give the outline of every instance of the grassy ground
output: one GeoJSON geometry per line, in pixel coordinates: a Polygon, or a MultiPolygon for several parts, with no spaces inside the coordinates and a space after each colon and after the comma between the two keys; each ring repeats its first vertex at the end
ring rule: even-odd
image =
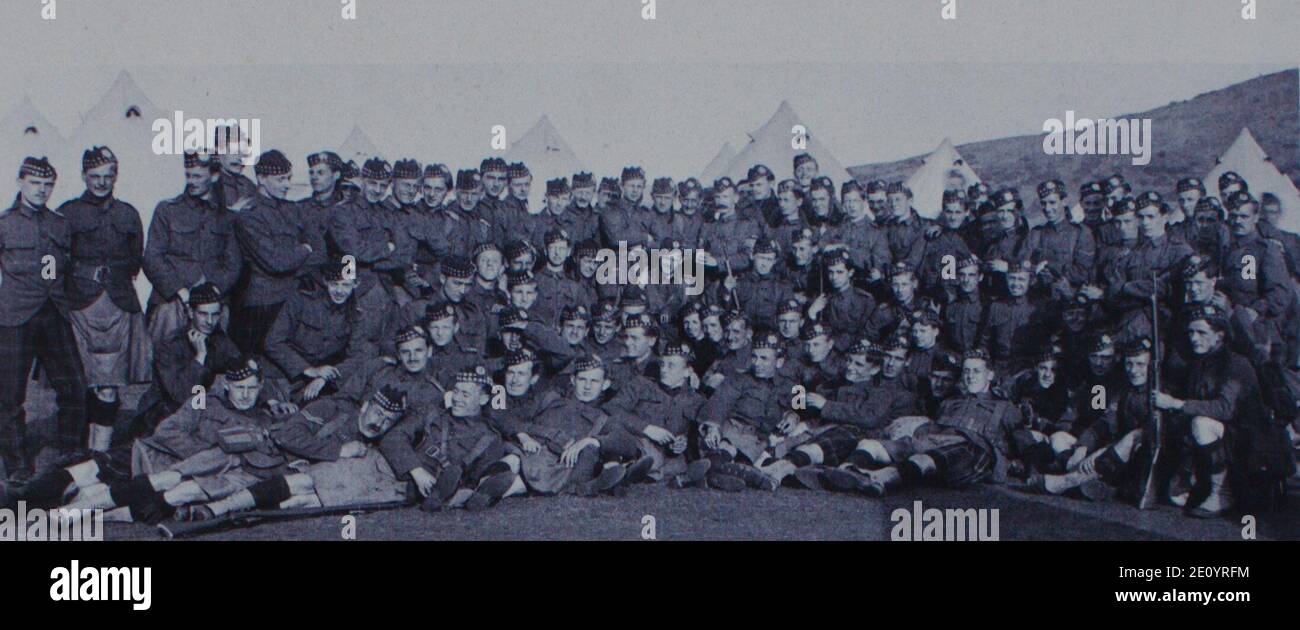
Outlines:
{"type": "MultiPolygon", "coordinates": [[[[1206,521],[1185,518],[1173,507],[1142,511],[1120,503],[1093,503],[1062,497],[1031,495],[989,486],[957,491],[925,487],[885,500],[783,487],[775,493],[752,491],[734,494],[702,489],[671,490],[662,485],[638,485],[623,498],[510,498],[492,509],[477,513],[459,511],[431,514],[409,509],[359,515],[356,520],[356,539],[365,540],[640,540],[645,516],[654,516],[655,535],[658,540],[888,540],[895,522],[890,518],[895,509],[911,510],[915,500],[921,500],[925,508],[997,509],[1000,540],[1241,540],[1241,524],[1229,519],[1206,521]]],[[[203,539],[254,540],[339,540],[342,529],[341,516],[331,516],[214,533],[203,539]]],[[[1300,541],[1300,488],[1295,488],[1284,511],[1258,517],[1258,538],[1300,541]]],[[[108,524],[104,536],[109,540],[154,540],[160,537],[155,528],[132,524],[108,524]]],[[[29,419],[39,426],[53,413],[52,394],[43,388],[31,387],[28,404],[29,419]]],[[[132,405],[141,392],[135,387],[125,402],[132,405]]]]}

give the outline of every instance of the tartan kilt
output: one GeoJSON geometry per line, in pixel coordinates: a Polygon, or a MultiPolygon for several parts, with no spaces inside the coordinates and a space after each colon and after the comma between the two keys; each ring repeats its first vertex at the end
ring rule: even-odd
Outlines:
{"type": "Polygon", "coordinates": [[[995,462],[994,455],[976,441],[967,436],[947,433],[936,433],[920,439],[916,445],[921,453],[934,459],[941,473],[944,485],[955,488],[967,486],[980,482],[992,474],[995,462]]]}
{"type": "Polygon", "coordinates": [[[89,307],[68,314],[85,373],[86,386],[91,387],[124,387],[132,383],[151,382],[152,345],[146,330],[142,313],[129,313],[115,305],[105,290],[89,307]]]}
{"type": "Polygon", "coordinates": [[[650,457],[654,463],[649,477],[656,481],[686,473],[687,467],[685,453],[678,455],[657,443],[642,435],[638,437],[639,446],[644,456],[650,457]]]}
{"type": "Polygon", "coordinates": [[[768,440],[760,434],[758,429],[752,425],[741,423],[731,418],[721,424],[719,433],[724,440],[735,448],[737,452],[748,458],[750,462],[757,463],[768,446],[768,440]]]}
{"type": "Polygon", "coordinates": [[[521,462],[520,472],[530,489],[539,494],[559,494],[568,484],[574,469],[563,466],[558,455],[543,447],[538,452],[525,454],[521,462]]]}

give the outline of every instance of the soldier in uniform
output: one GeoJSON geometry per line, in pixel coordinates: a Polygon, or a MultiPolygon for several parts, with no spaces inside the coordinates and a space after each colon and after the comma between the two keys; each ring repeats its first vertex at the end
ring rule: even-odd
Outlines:
{"type": "Polygon", "coordinates": [[[238,309],[232,316],[231,337],[246,355],[262,354],[265,349],[265,338],[286,300],[297,291],[299,277],[310,272],[309,263],[314,254],[310,226],[303,221],[300,207],[286,198],[289,190],[292,165],[283,154],[274,149],[261,154],[255,167],[259,182],[258,193],[238,217],[234,229],[244,257],[248,262],[249,282],[238,309]]]}
{"type": "Polygon", "coordinates": [[[479,173],[473,170],[460,170],[456,178],[456,200],[439,213],[434,222],[434,231],[441,234],[448,247],[448,256],[472,257],[474,248],[481,243],[490,242],[493,238],[493,224],[494,216],[478,204],[478,196],[482,191],[482,185],[479,173]]]}
{"type": "Polygon", "coordinates": [[[309,154],[307,158],[309,168],[308,173],[312,194],[301,202],[304,219],[311,223],[312,245],[316,258],[313,266],[320,266],[328,252],[327,234],[331,226],[336,207],[344,204],[345,200],[340,185],[342,181],[344,167],[341,158],[335,153],[328,151],[309,154]]]}
{"type": "MultiPolygon", "coordinates": [[[[390,203],[385,197],[391,185],[393,173],[388,163],[378,158],[371,158],[362,166],[364,192],[348,205],[335,210],[329,233],[333,244],[330,257],[334,262],[349,257],[350,267],[358,283],[356,294],[357,303],[371,318],[365,325],[375,334],[387,315],[398,302],[395,297],[395,278],[403,277],[410,266],[408,258],[414,255],[414,240],[403,237],[395,227],[390,203]]],[[[404,164],[403,193],[409,204],[414,201],[412,180],[420,174],[418,164],[404,164]]]]}
{"type": "Polygon", "coordinates": [[[56,212],[67,219],[71,234],[71,267],[66,284],[70,319],[85,373],[87,417],[91,450],[108,451],[122,393],[130,383],[150,381],[150,352],[140,305],[133,286],[133,279],[141,269],[143,250],[143,232],[138,211],[131,205],[116,198],[114,192],[118,171],[118,160],[109,148],[97,146],[82,153],[82,175],[87,187],[81,196],[63,204],[56,212]]]}
{"type": "Polygon", "coordinates": [[[810,415],[826,423],[828,427],[808,441],[793,448],[783,457],[767,464],[760,470],[778,483],[794,473],[802,486],[809,489],[823,489],[822,473],[845,462],[864,440],[884,438],[884,427],[894,420],[915,412],[915,398],[899,387],[879,387],[877,376],[881,368],[881,352],[867,340],[861,339],[846,355],[843,374],[838,378],[807,394],[806,400],[810,415]]]}
{"type": "Polygon", "coordinates": [[[373,393],[385,387],[393,387],[403,392],[407,400],[407,409],[414,415],[422,418],[434,410],[443,406],[443,395],[446,389],[438,380],[435,370],[428,368],[435,349],[427,328],[417,323],[399,329],[393,336],[393,343],[396,349],[395,361],[382,357],[365,356],[360,359],[362,368],[340,382],[337,394],[333,398],[350,401],[359,408],[373,393]]]}
{"type": "Polygon", "coordinates": [[[248,145],[241,135],[240,129],[236,126],[231,125],[219,128],[215,132],[216,160],[219,164],[219,174],[214,186],[216,204],[223,209],[235,212],[242,212],[250,201],[258,194],[258,186],[244,174],[245,160],[251,157],[247,152],[248,145]]]}
{"type": "Polygon", "coordinates": [[[297,291],[285,304],[266,338],[266,355],[278,370],[271,378],[288,380],[296,399],[307,401],[336,392],[343,382],[358,375],[368,358],[375,355],[376,346],[369,342],[363,322],[366,315],[354,296],[358,281],[345,275],[345,266],[341,263],[331,263],[321,269],[326,290],[297,291]]]}
{"type": "Polygon", "coordinates": [[[269,432],[271,447],[281,459],[295,458],[293,465],[281,467],[277,472],[222,498],[209,494],[205,499],[217,499],[206,503],[188,505],[176,511],[176,521],[201,521],[213,519],[232,512],[250,509],[283,509],[341,505],[363,499],[371,501],[395,500],[405,493],[405,487],[399,483],[387,466],[380,467],[380,457],[369,447],[381,439],[407,413],[401,390],[385,388],[375,392],[358,409],[349,404],[328,400],[319,401],[298,413],[287,422],[274,426],[269,432]]]}
{"type": "Polygon", "coordinates": [[[701,432],[704,452],[712,463],[707,479],[710,486],[727,491],[739,491],[747,486],[771,490],[776,488],[775,480],[759,471],[756,467],[766,465],[772,457],[771,446],[784,440],[798,425],[798,417],[790,408],[795,382],[784,374],[781,341],[775,333],[767,333],[755,341],[750,362],[745,371],[728,377],[705,405],[701,413],[701,432]]]}
{"type": "MultiPolygon", "coordinates": [[[[590,496],[615,490],[627,477],[628,468],[621,462],[641,458],[639,443],[628,431],[624,422],[599,408],[605,393],[610,387],[604,362],[595,357],[584,357],[575,361],[567,395],[551,391],[542,402],[536,420],[528,426],[527,436],[541,445],[537,452],[527,452],[522,459],[522,474],[529,488],[539,494],[573,493],[582,496],[590,496]]],[[[644,471],[649,467],[642,463],[638,468],[644,471]]]]}
{"type": "Polygon", "coordinates": [[[934,224],[932,220],[922,218],[911,205],[912,191],[901,182],[890,183],[887,189],[890,212],[883,224],[890,250],[890,260],[895,263],[904,262],[916,269],[922,264],[925,253],[925,234],[934,224]]]}
{"type": "Polygon", "coordinates": [[[978,257],[970,256],[959,260],[956,265],[957,289],[957,298],[942,307],[942,335],[957,352],[964,353],[979,347],[984,328],[987,324],[986,316],[987,308],[981,290],[983,282],[982,263],[978,257]]]}
{"type": "Polygon", "coordinates": [[[819,165],[815,158],[808,153],[804,152],[796,155],[792,160],[792,173],[800,188],[806,193],[819,174],[819,165]]]}
{"type": "Polygon", "coordinates": [[[862,189],[855,180],[847,180],[841,186],[841,206],[845,214],[844,220],[831,237],[831,241],[844,244],[848,249],[855,268],[859,270],[859,281],[869,283],[874,282],[882,278],[891,261],[891,253],[884,233],[875,224],[868,210],[862,189]]]}
{"type": "Polygon", "coordinates": [[[620,184],[618,178],[610,177],[603,177],[598,188],[597,199],[595,206],[600,214],[614,208],[622,193],[620,184]]]}
{"type": "Polygon", "coordinates": [[[1068,221],[1068,209],[1064,202],[1068,194],[1063,181],[1053,180],[1040,183],[1037,192],[1046,223],[1031,229],[1025,249],[1036,260],[1047,262],[1044,271],[1051,280],[1050,286],[1044,287],[1058,297],[1071,297],[1078,288],[1091,281],[1096,249],[1091,231],[1082,226],[1068,221]]]}
{"type": "Polygon", "coordinates": [[[1193,177],[1188,177],[1178,180],[1175,190],[1175,197],[1176,205],[1171,212],[1167,230],[1171,236],[1190,243],[1195,239],[1196,224],[1194,218],[1196,205],[1206,194],[1205,186],[1201,179],[1193,177]]]}
{"type": "Polygon", "coordinates": [[[678,197],[680,201],[680,210],[675,216],[672,231],[673,240],[679,242],[684,247],[694,249],[700,247],[700,238],[704,223],[704,219],[701,212],[703,191],[698,179],[691,177],[678,184],[678,197]]]}
{"type": "Polygon", "coordinates": [[[102,459],[94,458],[48,472],[24,486],[17,498],[48,505],[64,503],[62,497],[75,495],[66,507],[74,509],[103,509],[107,520],[155,523],[171,515],[177,506],[211,498],[220,498],[256,482],[258,466],[278,464],[268,443],[255,443],[249,453],[226,452],[230,447],[223,448],[223,432],[251,429],[250,437],[259,435],[274,422],[267,409],[258,405],[262,384],[261,373],[255,361],[245,361],[226,371],[224,392],[203,405],[183,405],[159,425],[154,435],[136,442],[134,460],[137,464],[134,478],[126,478],[111,466],[101,466],[102,459]],[[246,466],[247,462],[256,462],[257,466],[246,466]]]}
{"type": "Polygon", "coordinates": [[[621,358],[625,350],[623,344],[618,342],[621,322],[620,313],[615,302],[602,299],[593,310],[591,342],[592,354],[598,357],[607,365],[621,358]]]}
{"type": "Polygon", "coordinates": [[[432,228],[432,223],[421,209],[422,197],[421,191],[423,172],[421,165],[415,159],[403,159],[396,162],[393,167],[392,194],[382,204],[381,222],[385,225],[395,248],[392,254],[394,268],[386,269],[379,277],[395,304],[401,306],[426,294],[432,287],[417,270],[415,260],[421,251],[428,252],[441,248],[440,238],[432,228]]]}
{"type": "Polygon", "coordinates": [[[809,189],[808,196],[808,209],[804,216],[808,225],[813,231],[819,242],[829,242],[836,239],[841,230],[842,217],[835,201],[835,190],[832,180],[828,177],[821,176],[814,179],[809,189]]]}
{"type": "Polygon", "coordinates": [[[569,235],[564,229],[553,229],[547,231],[543,238],[546,258],[545,265],[536,275],[538,286],[538,300],[535,307],[536,313],[542,320],[558,326],[560,313],[571,305],[586,304],[581,287],[578,283],[570,278],[566,272],[570,246],[569,235]]]}
{"type": "Polygon", "coordinates": [[[441,291],[432,301],[445,302],[454,310],[459,338],[464,340],[466,346],[476,348],[480,353],[485,351],[489,332],[488,319],[492,314],[481,307],[479,303],[468,297],[477,272],[476,267],[471,261],[454,255],[442,261],[441,266],[440,281],[441,291]]]}
{"type": "Polygon", "coordinates": [[[509,166],[504,160],[498,157],[491,157],[482,160],[478,171],[481,175],[482,185],[482,190],[476,192],[475,197],[481,214],[495,227],[500,229],[504,199],[508,185],[509,166]]]}
{"type": "Polygon", "coordinates": [[[483,360],[483,350],[475,339],[470,339],[461,334],[460,320],[455,304],[449,301],[427,306],[423,314],[422,324],[427,331],[432,344],[430,362],[432,366],[431,373],[434,380],[444,391],[451,387],[456,373],[465,368],[481,364],[483,360]]]}
{"type": "MultiPolygon", "coordinates": [[[[753,329],[743,313],[736,311],[728,311],[721,315],[719,322],[724,333],[721,346],[723,351],[702,377],[702,391],[709,396],[727,380],[749,369],[752,363],[752,349],[753,329]]],[[[710,317],[706,317],[705,322],[707,331],[710,317]]]]}
{"type": "Polygon", "coordinates": [[[421,509],[428,511],[461,507],[472,510],[485,508],[506,495],[519,480],[516,471],[492,466],[506,455],[505,443],[484,410],[490,399],[491,380],[483,366],[458,372],[455,385],[451,392],[449,409],[437,409],[427,417],[409,416],[382,437],[379,448],[399,478],[410,478],[423,498],[421,509]]]}
{"type": "Polygon", "coordinates": [[[639,167],[627,167],[622,170],[619,188],[621,196],[602,210],[600,231],[604,246],[617,249],[621,241],[629,246],[646,243],[649,231],[645,223],[649,217],[648,212],[641,205],[646,178],[644,171],[639,167]]]}
{"type": "Polygon", "coordinates": [[[798,300],[791,298],[781,303],[778,309],[776,319],[776,330],[783,342],[783,351],[787,361],[794,362],[801,361],[804,357],[804,345],[801,335],[805,322],[803,307],[798,300]]]}
{"type": "Polygon", "coordinates": [[[573,229],[568,232],[575,243],[581,243],[599,236],[599,225],[600,219],[595,202],[596,183],[591,172],[580,172],[573,175],[572,180],[570,204],[565,214],[573,225],[573,229]]]}
{"type": "Polygon", "coordinates": [[[1133,481],[1142,482],[1142,472],[1150,461],[1149,456],[1139,457],[1144,436],[1152,435],[1152,394],[1149,380],[1153,367],[1153,342],[1148,338],[1139,338],[1124,348],[1124,367],[1126,386],[1119,392],[1111,421],[1093,427],[1080,438],[1071,459],[1073,465],[1063,474],[1031,475],[1029,485],[1051,494],[1062,494],[1077,487],[1082,496],[1091,500],[1108,498],[1116,486],[1132,486],[1133,481]]]}
{"type": "Polygon", "coordinates": [[[1286,266],[1285,249],[1278,240],[1264,238],[1257,227],[1261,215],[1258,202],[1248,192],[1237,192],[1227,198],[1231,239],[1226,253],[1222,260],[1223,276],[1217,287],[1235,307],[1232,319],[1251,347],[1251,359],[1261,363],[1271,359],[1284,361],[1287,349],[1283,343],[1282,330],[1292,331],[1299,324],[1294,318],[1293,308],[1296,294],[1286,266]]]}
{"type": "Polygon", "coordinates": [[[1120,236],[1111,221],[1113,217],[1108,214],[1110,207],[1107,197],[1106,190],[1102,183],[1098,181],[1092,181],[1081,184],[1079,194],[1079,206],[1083,214],[1082,224],[1091,230],[1094,241],[1099,247],[1114,245],[1120,236]]]}
{"type": "MultiPolygon", "coordinates": [[[[777,241],[782,252],[793,253],[793,239],[800,235],[807,226],[800,211],[803,201],[803,193],[794,179],[788,179],[779,183],[777,187],[777,200],[779,215],[774,225],[770,225],[768,231],[777,241]]],[[[812,239],[812,234],[809,230],[808,238],[812,239]]]]}
{"type": "Polygon", "coordinates": [[[656,178],[653,183],[651,192],[652,204],[652,213],[647,217],[646,226],[653,243],[658,243],[666,239],[671,240],[674,233],[673,225],[675,221],[674,206],[676,202],[676,188],[671,178],[656,178]]]}
{"type": "Polygon", "coordinates": [[[128,419],[120,420],[113,433],[112,446],[130,446],[133,439],[150,435],[161,420],[169,416],[193,396],[195,386],[211,389],[217,375],[237,366],[242,357],[221,324],[226,312],[224,299],[215,283],[205,282],[195,287],[190,293],[187,305],[189,323],[185,329],[174,332],[167,340],[153,348],[153,381],[136,406],[136,413],[128,419]]]}
{"type": "Polygon", "coordinates": [[[926,480],[937,480],[949,487],[960,487],[984,481],[1004,483],[1011,456],[1011,434],[1023,425],[1022,416],[1014,404],[1004,399],[992,387],[994,373],[984,353],[976,351],[965,356],[962,368],[963,394],[942,403],[939,415],[932,422],[916,423],[886,440],[868,440],[860,444],[850,458],[854,465],[827,470],[822,477],[832,486],[873,496],[881,496],[926,480]]]}
{"type": "Polygon", "coordinates": [[[757,163],[749,168],[746,179],[750,186],[750,194],[740,205],[739,211],[749,216],[761,217],[765,226],[775,227],[781,223],[782,217],[777,196],[774,189],[775,176],[767,166],[757,163]]]}
{"type": "MultiPolygon", "coordinates": [[[[1236,432],[1253,428],[1263,412],[1259,384],[1254,369],[1244,357],[1232,352],[1227,346],[1229,322],[1226,312],[1212,306],[1199,307],[1187,317],[1187,331],[1193,356],[1186,372],[1176,378],[1167,391],[1156,392],[1154,403],[1157,408],[1171,413],[1170,423],[1183,446],[1180,453],[1191,458],[1195,484],[1187,491],[1172,487],[1169,492],[1171,502],[1186,509],[1190,515],[1202,518],[1218,517],[1232,507],[1232,498],[1228,487],[1229,449],[1236,432]]],[[[1249,446],[1239,446],[1235,454],[1239,457],[1249,450],[1249,446]]]]}
{"type": "Polygon", "coordinates": [[[861,334],[875,309],[875,302],[869,293],[853,285],[854,270],[848,253],[843,249],[835,249],[823,255],[822,264],[826,270],[831,290],[816,297],[808,308],[808,319],[825,323],[833,331],[836,343],[842,347],[849,347],[861,334]]]}
{"type": "Polygon", "coordinates": [[[901,261],[889,266],[889,278],[891,293],[889,298],[877,305],[867,320],[863,331],[866,337],[876,342],[893,336],[908,317],[918,306],[916,297],[918,285],[917,275],[914,269],[906,263],[901,261]]]}
{"type": "Polygon", "coordinates": [[[767,325],[774,325],[779,304],[794,297],[787,281],[774,271],[779,255],[775,241],[765,238],[757,241],[752,252],[750,268],[736,276],[729,275],[725,278],[722,286],[726,291],[719,303],[728,303],[733,294],[738,302],[735,307],[743,311],[752,322],[767,325]]]}
{"type": "Polygon", "coordinates": [[[39,358],[55,390],[58,415],[55,447],[68,450],[80,447],[85,439],[86,390],[83,369],[69,315],[65,276],[71,264],[71,224],[65,216],[46,206],[58,175],[46,158],[25,158],[18,174],[18,193],[11,206],[0,214],[0,457],[9,475],[20,476],[31,473],[25,451],[26,423],[24,404],[33,360],[39,358]]]}
{"type": "Polygon", "coordinates": [[[705,399],[690,385],[691,353],[689,344],[672,343],[666,345],[653,374],[637,374],[622,383],[614,397],[603,406],[611,414],[621,419],[628,432],[637,438],[642,453],[652,459],[652,466],[647,475],[654,480],[670,479],[678,487],[702,479],[709,465],[706,458],[687,465],[687,450],[705,399]]]}
{"type": "Polygon", "coordinates": [[[1170,238],[1165,231],[1168,208],[1162,201],[1143,195],[1136,203],[1136,212],[1141,240],[1117,271],[1106,291],[1107,303],[1118,312],[1120,329],[1119,336],[1121,343],[1151,334],[1150,302],[1153,292],[1159,301],[1167,305],[1176,297],[1172,289],[1181,264],[1193,251],[1187,244],[1170,238]]]}
{"type": "Polygon", "coordinates": [[[184,156],[185,191],[180,195],[161,202],[156,206],[151,220],[142,263],[144,272],[152,286],[147,315],[147,325],[153,345],[157,347],[186,325],[186,303],[193,287],[204,282],[212,282],[222,294],[229,295],[239,278],[243,264],[242,253],[234,232],[234,215],[227,213],[215,200],[213,175],[218,166],[211,156],[187,150],[184,156]]]}
{"type": "Polygon", "coordinates": [[[803,327],[800,335],[803,345],[799,353],[786,359],[786,370],[795,382],[802,385],[810,391],[816,391],[837,380],[842,374],[845,359],[835,347],[835,343],[828,326],[815,322],[803,327]]]}
{"type": "Polygon", "coordinates": [[[1006,298],[992,303],[988,306],[987,324],[983,329],[983,336],[975,341],[978,347],[987,348],[993,365],[999,376],[1007,377],[1030,366],[1028,361],[1038,354],[1047,340],[1046,333],[1049,313],[1045,306],[1027,296],[1029,287],[1037,266],[1027,260],[1012,262],[1007,274],[1008,294],[1006,298]]]}
{"type": "Polygon", "coordinates": [[[701,233],[701,246],[706,249],[705,265],[710,272],[719,276],[741,272],[748,269],[753,245],[765,235],[763,225],[754,216],[741,216],[734,207],[736,196],[735,186],[729,178],[723,177],[714,183],[714,195],[713,222],[704,224],[701,233]]]}
{"type": "Polygon", "coordinates": [[[921,289],[928,295],[945,304],[955,301],[960,294],[956,273],[956,263],[968,259],[974,254],[970,244],[977,242],[972,233],[973,222],[969,220],[969,213],[964,194],[959,191],[944,191],[943,208],[940,218],[940,233],[927,243],[922,266],[918,271],[921,289]]]}

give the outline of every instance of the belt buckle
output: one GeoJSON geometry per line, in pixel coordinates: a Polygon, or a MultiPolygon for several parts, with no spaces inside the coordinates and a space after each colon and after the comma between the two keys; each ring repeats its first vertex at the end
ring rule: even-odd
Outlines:
{"type": "Polygon", "coordinates": [[[103,279],[101,279],[101,275],[106,275],[109,267],[102,265],[95,267],[94,272],[92,276],[93,281],[97,283],[103,284],[103,279]]]}

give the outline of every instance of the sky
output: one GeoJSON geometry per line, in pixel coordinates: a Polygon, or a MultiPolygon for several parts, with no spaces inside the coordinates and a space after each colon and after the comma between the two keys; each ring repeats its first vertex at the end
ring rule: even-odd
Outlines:
{"type": "Polygon", "coordinates": [[[946,136],[958,143],[1040,132],[1045,118],[1063,118],[1067,109],[1093,118],[1141,111],[1299,64],[1300,2],[1258,0],[1255,20],[1243,20],[1235,0],[956,0],[956,20],[942,20],[943,0],[656,0],[654,21],[642,19],[644,0],[355,0],[357,20],[342,19],[343,0],[167,0],[57,0],[55,20],[40,19],[41,0],[0,6],[0,47],[13,62],[0,67],[0,113],[28,95],[66,137],[124,68],[159,108],[193,116],[260,117],[263,148],[279,147],[302,166],[306,152],[337,147],[357,123],[390,160],[403,156],[473,166],[490,151],[491,127],[505,125],[508,139],[519,137],[545,113],[587,167],[606,175],[635,162],[654,175],[695,175],[728,140],[739,150],[785,99],[845,166],[898,159],[929,152],[946,136]]]}

